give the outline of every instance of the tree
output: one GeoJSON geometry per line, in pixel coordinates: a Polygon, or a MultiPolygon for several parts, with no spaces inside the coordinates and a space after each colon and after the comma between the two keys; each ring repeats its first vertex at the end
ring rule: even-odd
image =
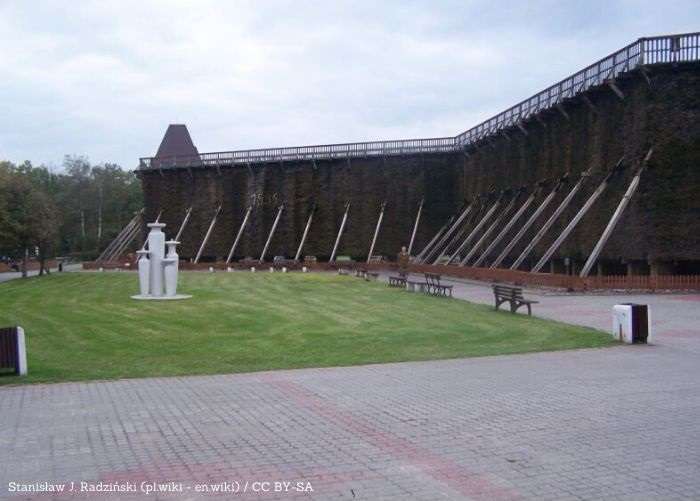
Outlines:
{"type": "Polygon", "coordinates": [[[83,157],[67,156],[64,161],[65,172],[54,173],[44,166],[33,166],[29,161],[18,165],[0,161],[0,257],[21,258],[25,264],[29,254],[36,250],[42,269],[46,259],[57,254],[78,255],[82,258],[93,258],[115,237],[136,211],[143,207],[140,182],[134,173],[124,171],[117,164],[92,165],[83,157]]]}

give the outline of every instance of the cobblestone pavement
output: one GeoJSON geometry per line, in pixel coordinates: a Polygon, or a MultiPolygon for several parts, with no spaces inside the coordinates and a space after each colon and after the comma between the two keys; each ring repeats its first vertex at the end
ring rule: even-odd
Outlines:
{"type": "MultiPolygon", "coordinates": [[[[339,368],[298,370],[235,375],[144,379],[0,388],[0,497],[19,499],[38,497],[8,493],[10,483],[63,482],[116,483],[141,489],[141,482],[182,482],[183,493],[159,495],[168,499],[213,498],[195,491],[229,482],[231,489],[247,487],[248,493],[218,495],[217,499],[554,499],[700,499],[700,344],[698,295],[643,296],[652,305],[657,332],[657,345],[339,368]],[[275,490],[275,485],[256,482],[310,483],[314,492],[252,493],[252,488],[275,490]]],[[[593,325],[608,326],[610,297],[541,296],[535,312],[567,320],[580,318],[593,325]]],[[[481,285],[459,283],[457,295],[490,300],[489,289],[481,285]]],[[[54,498],[104,499],[106,495],[72,492],[54,498]]],[[[109,496],[127,499],[157,498],[137,492],[109,496]]]]}

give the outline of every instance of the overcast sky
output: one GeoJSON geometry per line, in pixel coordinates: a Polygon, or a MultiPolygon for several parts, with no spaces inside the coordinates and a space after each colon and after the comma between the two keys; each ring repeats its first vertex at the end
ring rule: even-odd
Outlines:
{"type": "Polygon", "coordinates": [[[199,151],[210,151],[416,137],[452,136],[642,36],[700,31],[700,5],[697,0],[640,2],[598,1],[376,1],[357,2],[251,1],[48,1],[0,0],[0,158],[60,166],[64,154],[85,155],[94,163],[115,162],[126,168],[136,167],[139,156],[153,156],[168,123],[186,123],[199,151]]]}

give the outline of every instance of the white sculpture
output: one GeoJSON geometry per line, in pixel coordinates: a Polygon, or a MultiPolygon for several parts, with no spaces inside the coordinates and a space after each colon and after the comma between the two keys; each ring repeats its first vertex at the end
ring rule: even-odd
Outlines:
{"type": "Polygon", "coordinates": [[[138,270],[140,290],[140,295],[144,296],[148,296],[150,293],[150,262],[148,258],[148,250],[142,249],[137,251],[137,255],[139,256],[138,263],[138,270]]]}
{"type": "Polygon", "coordinates": [[[166,242],[163,230],[165,223],[151,223],[147,225],[150,229],[147,242],[148,250],[143,249],[136,252],[139,256],[138,269],[140,294],[131,297],[135,299],[165,300],[184,299],[192,296],[177,294],[177,287],[179,263],[179,257],[176,251],[176,246],[180,243],[172,240],[166,242]],[[165,252],[165,245],[169,246],[167,256],[165,252]]]}

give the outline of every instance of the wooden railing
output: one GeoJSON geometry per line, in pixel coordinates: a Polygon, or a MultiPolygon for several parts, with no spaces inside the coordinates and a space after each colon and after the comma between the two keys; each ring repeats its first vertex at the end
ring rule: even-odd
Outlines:
{"type": "Polygon", "coordinates": [[[684,34],[642,38],[485,121],[454,137],[400,140],[273,148],[205,153],[191,156],[169,157],[146,157],[140,159],[140,169],[212,166],[274,162],[381,157],[410,154],[455,152],[460,151],[498,132],[518,125],[542,111],[553,107],[591,88],[611,82],[621,74],[643,66],[659,64],[700,61],[700,33],[684,34]]]}
{"type": "Polygon", "coordinates": [[[443,275],[491,282],[495,281],[523,285],[560,288],[576,290],[610,289],[635,290],[700,290],[700,275],[615,275],[580,277],[576,275],[572,275],[545,273],[533,273],[515,270],[433,265],[411,265],[411,271],[419,273],[438,273],[443,275]]]}

